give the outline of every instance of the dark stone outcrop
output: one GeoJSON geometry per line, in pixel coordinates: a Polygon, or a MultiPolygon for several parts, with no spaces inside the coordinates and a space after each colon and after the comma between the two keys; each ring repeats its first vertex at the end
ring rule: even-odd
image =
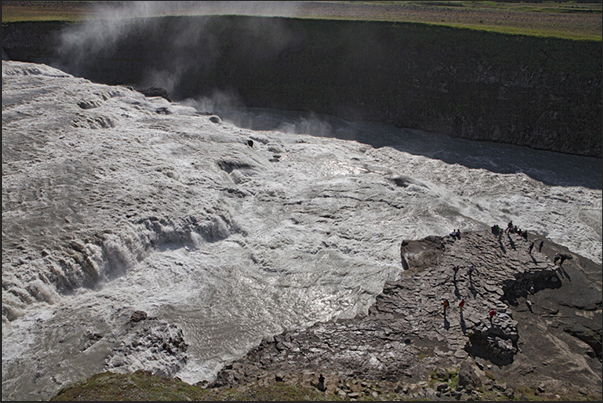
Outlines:
{"type": "Polygon", "coordinates": [[[148,317],[144,311],[135,311],[131,316],[128,327],[123,335],[119,335],[122,340],[120,345],[112,350],[105,360],[105,369],[115,372],[133,372],[137,370],[145,369],[157,375],[168,377],[172,376],[182,369],[188,360],[187,352],[188,347],[181,329],[174,325],[153,317],[148,317]]]}
{"type": "Polygon", "coordinates": [[[172,100],[169,96],[167,89],[163,88],[153,87],[150,87],[146,88],[142,88],[137,90],[148,97],[161,97],[171,102],[172,102],[172,100]]]}
{"type": "Polygon", "coordinates": [[[474,370],[474,366],[471,364],[470,360],[466,360],[461,363],[459,373],[459,377],[458,384],[463,387],[467,389],[475,389],[481,386],[482,384],[481,380],[474,370]]]}
{"type": "Polygon", "coordinates": [[[147,313],[143,311],[135,311],[131,316],[130,322],[133,323],[138,322],[147,318],[147,313]]]}

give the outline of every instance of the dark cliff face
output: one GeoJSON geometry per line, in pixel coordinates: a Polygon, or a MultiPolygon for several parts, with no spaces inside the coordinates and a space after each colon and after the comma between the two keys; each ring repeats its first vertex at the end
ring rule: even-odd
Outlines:
{"type": "Polygon", "coordinates": [[[173,17],[133,20],[126,26],[97,23],[94,31],[80,31],[81,24],[43,23],[3,24],[3,48],[11,59],[47,63],[96,82],[167,88],[172,99],[212,97],[245,106],[307,111],[336,115],[346,119],[374,121],[477,140],[488,140],[600,158],[602,132],[601,43],[509,35],[408,23],[341,21],[256,17],[221,16],[217,17],[173,17]],[[58,32],[63,29],[71,33],[70,40],[62,44],[58,32]],[[103,34],[103,28],[116,30],[113,36],[103,34]]]}

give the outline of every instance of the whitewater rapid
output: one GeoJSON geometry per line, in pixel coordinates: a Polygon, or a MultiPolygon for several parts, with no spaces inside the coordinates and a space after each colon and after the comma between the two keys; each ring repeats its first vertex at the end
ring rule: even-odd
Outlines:
{"type": "MultiPolygon", "coordinates": [[[[205,114],[200,99],[171,104],[163,98],[147,98],[125,87],[95,84],[43,65],[3,61],[3,297],[2,400],[46,400],[67,384],[107,369],[105,357],[122,342],[131,313],[139,309],[182,329],[188,346],[188,362],[172,374],[190,383],[212,379],[224,364],[241,356],[267,336],[322,321],[365,314],[385,283],[401,273],[400,246],[401,240],[486,228],[511,221],[528,232],[544,236],[601,265],[601,160],[498,144],[455,139],[447,136],[370,123],[348,122],[328,116],[264,110],[213,110],[221,119],[205,114]]],[[[122,371],[161,367],[161,358],[141,355],[122,371]]]]}

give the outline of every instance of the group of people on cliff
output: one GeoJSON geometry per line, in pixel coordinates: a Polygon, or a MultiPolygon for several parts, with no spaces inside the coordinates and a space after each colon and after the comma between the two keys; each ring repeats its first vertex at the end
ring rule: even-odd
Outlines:
{"type": "MultiPolygon", "coordinates": [[[[498,236],[502,235],[503,232],[509,234],[517,234],[526,240],[528,240],[528,230],[522,230],[515,225],[510,220],[504,232],[499,225],[493,225],[491,228],[493,234],[498,236]]],[[[556,252],[554,256],[554,263],[561,266],[565,260],[572,259],[572,256],[567,254],[556,252]]],[[[449,235],[454,239],[461,239],[461,233],[460,229],[454,229],[449,235]]],[[[449,299],[444,299],[443,303],[444,315],[445,317],[450,305],[449,299]]],[[[491,309],[488,314],[491,323],[496,313],[496,309],[491,309]]],[[[533,240],[528,247],[528,253],[531,255],[536,243],[533,240]]],[[[463,307],[465,306],[465,301],[462,297],[459,303],[459,309],[462,316],[463,307]]],[[[544,239],[540,239],[538,246],[538,252],[542,252],[544,244],[544,239]]],[[[460,266],[457,265],[453,267],[455,282],[460,266]]],[[[468,269],[470,277],[475,270],[475,266],[470,266],[468,269]]]]}

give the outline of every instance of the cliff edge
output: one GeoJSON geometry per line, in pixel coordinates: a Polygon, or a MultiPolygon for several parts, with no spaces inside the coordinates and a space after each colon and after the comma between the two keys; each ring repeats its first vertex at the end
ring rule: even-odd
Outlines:
{"type": "Polygon", "coordinates": [[[269,386],[280,382],[314,386],[323,391],[347,399],[398,395],[401,399],[462,400],[488,399],[496,395],[503,398],[519,398],[532,394],[548,399],[570,398],[580,400],[601,398],[601,267],[558,246],[543,238],[518,233],[480,231],[461,234],[460,238],[432,237],[416,241],[404,241],[401,248],[401,258],[409,268],[395,281],[388,282],[366,316],[315,325],[305,330],[292,330],[263,341],[245,357],[224,368],[210,388],[234,387],[255,384],[269,386]],[[563,263],[554,262],[555,252],[569,256],[563,263]],[[448,300],[450,306],[444,311],[443,300],[448,300]]]}

